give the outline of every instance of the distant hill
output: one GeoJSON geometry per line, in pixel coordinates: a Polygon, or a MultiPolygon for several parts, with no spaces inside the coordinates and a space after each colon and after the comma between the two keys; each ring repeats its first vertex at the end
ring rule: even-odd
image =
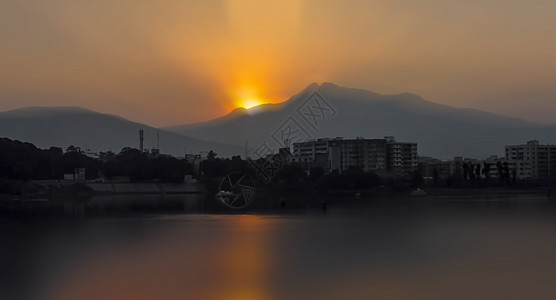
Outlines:
{"type": "Polygon", "coordinates": [[[139,130],[144,129],[144,144],[146,148],[157,147],[157,132],[160,136],[160,147],[161,153],[183,156],[184,151],[195,153],[212,150],[216,152],[220,157],[226,157],[243,154],[245,151],[243,147],[193,138],[169,131],[130,121],[114,115],[104,114],[81,108],[73,107],[30,107],[0,113],[0,137],[6,137],[32,143],[38,147],[45,148],[52,146],[57,146],[65,149],[69,144],[94,151],[106,151],[110,150],[117,153],[124,147],[130,147],[139,148],[139,130]]]}
{"type": "Polygon", "coordinates": [[[341,87],[331,83],[324,83],[320,85],[313,83],[299,93],[283,103],[260,106],[248,110],[240,108],[223,117],[207,122],[169,127],[164,129],[193,137],[233,144],[242,145],[247,140],[250,146],[256,147],[261,141],[268,140],[272,135],[288,117],[293,117],[303,128],[309,137],[338,137],[353,138],[359,136],[367,138],[381,138],[385,136],[394,136],[400,141],[418,142],[419,155],[443,158],[451,158],[455,156],[482,158],[492,154],[504,155],[504,144],[520,144],[532,139],[537,139],[543,143],[556,143],[556,126],[532,123],[524,120],[471,109],[456,108],[428,101],[414,94],[382,95],[365,90],[341,87]],[[318,120],[316,128],[309,125],[298,112],[299,108],[304,108],[307,104],[305,100],[315,91],[319,93],[336,113],[334,117],[329,114],[318,120]]]}

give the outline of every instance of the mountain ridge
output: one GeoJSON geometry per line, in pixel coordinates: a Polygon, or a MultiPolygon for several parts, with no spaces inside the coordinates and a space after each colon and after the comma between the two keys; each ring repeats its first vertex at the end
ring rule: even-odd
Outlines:
{"type": "Polygon", "coordinates": [[[516,118],[468,108],[457,108],[429,101],[415,94],[407,93],[384,95],[362,89],[342,87],[330,82],[312,83],[285,101],[273,104],[264,104],[250,109],[238,108],[223,116],[204,122],[158,128],[132,121],[116,115],[101,113],[86,108],[71,106],[33,106],[0,112],[0,135],[33,143],[40,147],[77,145],[85,149],[118,151],[125,146],[138,146],[138,129],[144,129],[148,148],[155,145],[154,139],[159,132],[161,139],[161,152],[175,155],[212,150],[223,156],[244,154],[246,141],[255,147],[264,141],[276,142],[276,132],[290,119],[295,119],[306,138],[344,137],[353,138],[360,136],[368,138],[381,138],[385,136],[395,136],[398,140],[418,142],[419,146],[419,155],[446,158],[461,156],[478,158],[504,153],[504,145],[524,143],[535,138],[543,143],[556,143],[556,126],[536,123],[516,118]],[[322,96],[325,102],[338,113],[333,117],[328,117],[313,128],[302,117],[300,109],[315,92],[322,96]]]}
{"type": "Polygon", "coordinates": [[[188,127],[178,125],[165,128],[172,131],[194,137],[202,137],[208,140],[215,140],[238,145],[248,141],[250,145],[256,145],[272,137],[273,132],[290,116],[299,117],[297,110],[311,92],[318,92],[337,113],[336,117],[322,122],[316,130],[307,126],[307,130],[313,138],[342,136],[346,138],[361,136],[369,138],[381,138],[385,136],[394,136],[401,140],[418,142],[420,155],[442,158],[450,158],[454,156],[483,157],[490,155],[503,155],[504,145],[524,143],[531,139],[538,139],[545,143],[556,141],[553,133],[556,126],[536,123],[521,119],[468,108],[458,108],[429,101],[415,94],[407,93],[384,95],[362,89],[342,87],[330,82],[320,84],[312,83],[300,92],[277,105],[283,105],[279,110],[250,114],[250,110],[237,118],[219,123],[210,123],[210,127],[201,125],[188,127]]]}
{"type": "Polygon", "coordinates": [[[161,153],[177,156],[183,156],[184,152],[191,153],[213,150],[222,157],[230,157],[244,152],[244,148],[236,145],[230,145],[223,143],[207,141],[200,139],[186,136],[140,123],[128,120],[117,115],[100,113],[86,108],[68,106],[56,107],[47,107],[33,106],[0,112],[0,136],[32,143],[38,147],[47,148],[53,146],[65,148],[70,145],[78,146],[84,149],[90,149],[94,151],[111,151],[118,152],[125,147],[139,148],[139,129],[144,130],[146,143],[145,148],[154,148],[158,145],[157,136],[160,136],[161,153]]]}
{"type": "Polygon", "coordinates": [[[471,108],[460,108],[429,101],[416,94],[409,92],[405,92],[397,94],[381,94],[358,88],[345,88],[330,82],[323,82],[322,84],[312,83],[305,88],[299,93],[282,102],[276,103],[266,103],[247,109],[243,107],[238,107],[234,109],[227,114],[207,121],[193,123],[189,123],[162,127],[161,128],[173,130],[180,129],[180,127],[196,127],[202,124],[210,124],[216,121],[226,121],[228,116],[238,117],[249,116],[249,111],[260,107],[276,105],[290,105],[295,101],[297,96],[308,90],[316,90],[319,88],[329,88],[329,87],[345,89],[363,94],[370,94],[382,98],[374,102],[384,102],[392,105],[397,104],[412,104],[416,102],[424,103],[429,106],[429,112],[432,105],[438,111],[444,112],[449,111],[464,111],[489,116],[493,115],[517,122],[522,122],[531,126],[551,126],[554,124],[545,124],[532,122],[524,119],[471,108]]]}

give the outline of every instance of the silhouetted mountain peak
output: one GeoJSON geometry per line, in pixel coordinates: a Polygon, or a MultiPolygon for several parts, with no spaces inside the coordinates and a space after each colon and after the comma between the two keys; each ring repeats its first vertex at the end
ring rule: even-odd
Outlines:
{"type": "Polygon", "coordinates": [[[248,114],[248,109],[247,109],[244,107],[238,107],[234,109],[227,115],[234,116],[240,116],[248,114]]]}
{"type": "Polygon", "coordinates": [[[91,149],[95,151],[102,151],[111,150],[116,152],[125,147],[138,147],[138,134],[140,129],[144,130],[145,138],[145,144],[146,148],[157,146],[157,136],[160,137],[161,153],[177,155],[183,155],[185,149],[193,153],[212,150],[217,152],[222,157],[236,155],[243,152],[243,147],[213,142],[208,142],[201,139],[193,138],[131,121],[115,115],[99,113],[92,110],[76,107],[40,107],[28,107],[0,113],[0,136],[30,142],[39,147],[47,148],[51,146],[58,146],[64,148],[70,145],[79,146],[84,149],[91,149]]]}
{"type": "Polygon", "coordinates": [[[105,119],[115,119],[123,121],[129,121],[127,119],[117,115],[102,113],[89,109],[81,107],[67,106],[31,106],[8,111],[0,112],[0,116],[4,118],[21,118],[36,119],[68,117],[71,118],[79,118],[92,117],[97,118],[101,117],[105,119]]]}
{"type": "Polygon", "coordinates": [[[318,91],[321,95],[332,100],[333,101],[334,99],[343,101],[347,100],[359,102],[375,102],[383,100],[385,96],[371,91],[362,89],[354,88],[343,87],[331,82],[324,82],[319,86],[318,91]]]}
{"type": "Polygon", "coordinates": [[[302,92],[305,91],[313,91],[319,88],[321,86],[316,82],[312,82],[303,89],[302,92]]]}
{"type": "Polygon", "coordinates": [[[176,126],[169,129],[186,135],[210,140],[236,144],[242,144],[247,140],[251,144],[257,144],[262,141],[275,138],[275,134],[285,120],[291,120],[305,130],[304,134],[313,138],[342,136],[347,138],[359,136],[378,138],[391,134],[400,140],[419,142],[419,154],[443,158],[458,155],[473,157],[482,157],[503,152],[504,145],[535,139],[552,142],[553,138],[553,128],[518,119],[476,110],[457,108],[429,101],[415,94],[408,92],[390,95],[385,95],[362,89],[343,87],[331,82],[323,82],[322,84],[312,83],[286,101],[278,104],[268,104],[250,109],[247,114],[242,110],[242,116],[234,118],[220,118],[221,122],[209,122],[186,126],[176,126]],[[318,92],[331,107],[337,112],[333,118],[321,116],[317,130],[306,125],[299,109],[314,91],[318,92]],[[262,111],[258,114],[253,112],[262,111]]]}
{"type": "Polygon", "coordinates": [[[396,98],[407,101],[415,101],[424,102],[422,101],[428,102],[430,102],[424,99],[420,96],[419,95],[408,92],[405,92],[395,95],[396,98]]]}
{"type": "Polygon", "coordinates": [[[299,92],[290,97],[289,99],[281,103],[283,103],[288,105],[298,101],[304,99],[304,98],[320,88],[320,87],[319,83],[314,82],[308,85],[299,92]]]}

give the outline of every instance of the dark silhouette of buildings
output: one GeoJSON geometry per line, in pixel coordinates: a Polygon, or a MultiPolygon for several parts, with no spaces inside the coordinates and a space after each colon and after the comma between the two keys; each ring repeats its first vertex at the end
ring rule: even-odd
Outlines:
{"type": "Polygon", "coordinates": [[[341,173],[351,168],[359,168],[366,172],[373,172],[383,176],[398,177],[408,176],[418,167],[417,150],[417,143],[397,142],[394,137],[386,137],[383,139],[365,139],[361,137],[354,139],[344,139],[339,137],[334,139],[326,138],[293,144],[293,152],[292,161],[300,163],[307,172],[310,172],[311,168],[323,168],[327,174],[336,170],[341,173]]]}

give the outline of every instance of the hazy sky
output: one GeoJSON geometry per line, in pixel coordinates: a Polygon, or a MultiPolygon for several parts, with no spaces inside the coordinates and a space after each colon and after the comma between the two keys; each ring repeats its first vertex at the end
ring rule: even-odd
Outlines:
{"type": "Polygon", "coordinates": [[[283,101],[312,82],[330,81],[343,86],[368,89],[380,93],[413,92],[431,101],[461,107],[471,107],[548,123],[556,123],[556,44],[556,1],[552,0],[400,0],[378,1],[283,0],[279,1],[233,0],[176,1],[124,0],[16,0],[0,0],[0,111],[32,105],[63,106],[80,106],[103,112],[118,114],[132,120],[160,126],[194,122],[217,117],[248,100],[271,102],[283,101]]]}

